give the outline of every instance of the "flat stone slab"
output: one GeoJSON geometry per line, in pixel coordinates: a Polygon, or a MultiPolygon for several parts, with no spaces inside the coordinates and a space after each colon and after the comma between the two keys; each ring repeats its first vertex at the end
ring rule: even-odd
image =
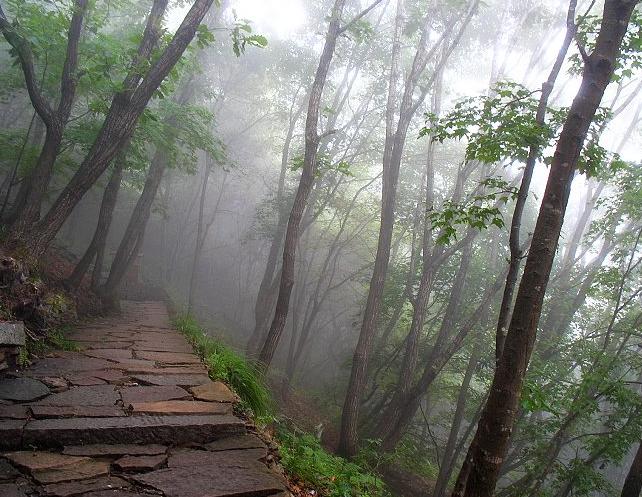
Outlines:
{"type": "Polygon", "coordinates": [[[114,360],[116,361],[126,359],[133,359],[132,351],[130,349],[110,348],[105,348],[103,349],[94,349],[85,351],[84,354],[90,357],[100,358],[110,360],[114,360]]]}
{"type": "Polygon", "coordinates": [[[203,447],[213,452],[231,450],[254,449],[266,449],[265,443],[260,439],[254,435],[241,435],[237,436],[232,436],[223,438],[203,445],[203,447]]]}
{"type": "Polygon", "coordinates": [[[50,390],[45,384],[32,378],[22,377],[20,378],[9,378],[0,380],[0,399],[23,402],[28,402],[36,400],[50,394],[50,390]]]}
{"type": "Polygon", "coordinates": [[[45,495],[53,497],[69,497],[87,493],[92,491],[125,489],[130,487],[129,483],[121,478],[111,476],[109,477],[102,477],[91,479],[46,485],[44,487],[45,495]]]}
{"type": "Polygon", "coordinates": [[[38,419],[57,418],[86,417],[118,417],[127,416],[123,408],[116,406],[60,406],[34,405],[30,407],[34,417],[38,419]]]}
{"type": "Polygon", "coordinates": [[[167,497],[202,497],[267,496],[284,491],[285,487],[282,481],[246,451],[229,451],[216,453],[204,451],[186,451],[170,458],[168,468],[141,475],[132,476],[133,480],[161,491],[167,497]]]}
{"type": "Polygon", "coordinates": [[[163,445],[153,444],[142,445],[128,444],[89,444],[91,445],[71,446],[64,447],[63,454],[77,456],[87,456],[94,457],[111,456],[134,455],[158,455],[166,453],[167,447],[163,445]]]}
{"type": "Polygon", "coordinates": [[[29,408],[24,405],[16,404],[18,405],[0,405],[0,418],[17,419],[27,419],[29,416],[29,408]]]}
{"type": "Polygon", "coordinates": [[[37,402],[38,405],[62,406],[113,406],[121,397],[112,385],[102,385],[76,387],[60,393],[53,394],[37,402]]]}
{"type": "Polygon", "coordinates": [[[70,374],[78,372],[108,369],[113,367],[114,363],[103,359],[88,357],[80,353],[76,353],[75,357],[55,357],[42,359],[36,363],[29,369],[29,373],[35,375],[43,375],[70,374]]]}
{"type": "Polygon", "coordinates": [[[232,407],[228,404],[222,404],[207,402],[191,401],[171,400],[166,401],[139,403],[133,403],[129,406],[134,414],[232,414],[232,407]]]}
{"type": "Polygon", "coordinates": [[[0,422],[0,449],[9,450],[20,448],[22,441],[22,431],[27,421],[25,420],[2,419],[0,422]]]}
{"type": "Polygon", "coordinates": [[[119,391],[124,405],[127,406],[136,402],[150,402],[185,399],[190,399],[191,395],[185,390],[177,386],[136,386],[123,388],[119,391]]]}
{"type": "Polygon", "coordinates": [[[3,455],[15,465],[27,471],[39,482],[44,484],[51,483],[89,478],[101,475],[107,474],[109,470],[109,464],[105,462],[92,459],[85,457],[77,457],[64,455],[55,453],[34,451],[19,451],[5,454],[3,455]]]}
{"type": "Polygon", "coordinates": [[[158,455],[138,456],[128,455],[120,458],[113,463],[113,466],[117,469],[123,472],[143,472],[156,470],[164,466],[167,461],[167,456],[163,454],[158,455]]]}
{"type": "Polygon", "coordinates": [[[170,386],[174,385],[179,386],[194,386],[203,384],[211,381],[208,375],[204,374],[188,375],[153,375],[135,374],[131,376],[133,380],[146,385],[166,386],[170,386]]]}
{"type": "Polygon", "coordinates": [[[204,441],[211,441],[220,437],[243,432],[245,427],[243,421],[233,416],[219,415],[166,416],[149,415],[145,416],[102,418],[76,418],[33,420],[27,423],[23,430],[22,439],[23,446],[48,447],[57,447],[63,445],[71,445],[105,443],[132,443],[143,444],[147,443],[179,445],[189,443],[200,443],[204,441]]]}
{"type": "Polygon", "coordinates": [[[234,393],[223,383],[219,381],[216,381],[193,387],[189,389],[196,399],[204,401],[215,402],[235,402],[238,400],[234,393]]]}
{"type": "Polygon", "coordinates": [[[4,459],[0,459],[0,482],[5,481],[11,480],[15,480],[21,473],[17,469],[4,459]]]}
{"type": "Polygon", "coordinates": [[[107,382],[104,380],[96,377],[79,374],[71,375],[67,376],[67,380],[71,383],[76,386],[91,386],[104,384],[107,382]]]}
{"type": "Polygon", "coordinates": [[[165,352],[143,351],[138,351],[136,354],[138,358],[169,364],[200,364],[201,362],[199,357],[192,353],[165,352]]]}
{"type": "Polygon", "coordinates": [[[25,493],[25,489],[21,486],[15,483],[4,483],[0,485],[0,496],[5,497],[27,497],[27,494],[25,493]]]}

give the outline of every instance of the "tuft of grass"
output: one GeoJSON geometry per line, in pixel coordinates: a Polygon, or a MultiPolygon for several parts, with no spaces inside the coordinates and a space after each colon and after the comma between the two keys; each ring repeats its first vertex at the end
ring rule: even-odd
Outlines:
{"type": "Polygon", "coordinates": [[[271,410],[271,401],[269,392],[258,369],[234,351],[206,334],[195,319],[189,315],[184,314],[176,316],[173,321],[176,329],[183,333],[194,346],[208,367],[210,377],[214,380],[220,380],[228,384],[239,396],[245,406],[251,409],[256,416],[261,417],[267,416],[271,410]]]}
{"type": "Polygon", "coordinates": [[[58,328],[52,332],[47,336],[47,340],[52,346],[54,348],[58,350],[71,351],[78,351],[81,349],[76,342],[70,339],[65,336],[69,328],[58,328]]]}
{"type": "Polygon", "coordinates": [[[321,495],[329,497],[386,497],[390,495],[383,482],[371,468],[359,463],[349,461],[339,456],[328,453],[321,445],[320,441],[313,435],[301,432],[293,432],[280,425],[277,431],[277,437],[280,443],[281,462],[288,473],[297,477],[318,490],[321,495]]]}

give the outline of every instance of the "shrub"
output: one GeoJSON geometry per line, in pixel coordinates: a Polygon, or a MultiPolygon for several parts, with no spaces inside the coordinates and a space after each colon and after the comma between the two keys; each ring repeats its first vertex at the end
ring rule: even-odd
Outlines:
{"type": "Polygon", "coordinates": [[[287,472],[316,488],[326,497],[381,497],[389,495],[382,480],[378,477],[368,468],[325,451],[316,437],[310,434],[290,432],[280,425],[277,434],[280,444],[281,461],[287,472]]]}
{"type": "Polygon", "coordinates": [[[257,368],[231,349],[206,334],[195,319],[188,315],[184,314],[177,316],[174,320],[174,325],[189,339],[203,359],[208,368],[210,377],[214,380],[220,380],[228,384],[239,396],[245,406],[251,409],[256,416],[267,416],[271,409],[270,395],[257,368]]]}

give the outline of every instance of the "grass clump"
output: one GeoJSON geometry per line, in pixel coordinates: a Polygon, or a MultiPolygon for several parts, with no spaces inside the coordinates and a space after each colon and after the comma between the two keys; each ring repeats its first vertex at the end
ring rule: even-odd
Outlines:
{"type": "Polygon", "coordinates": [[[290,431],[281,426],[277,431],[277,437],[280,443],[281,462],[288,473],[295,476],[314,487],[324,496],[329,497],[386,497],[390,495],[380,477],[370,468],[358,463],[349,461],[341,457],[328,453],[321,445],[319,439],[310,434],[290,431]]]}
{"type": "Polygon", "coordinates": [[[183,314],[174,318],[174,326],[189,339],[203,359],[208,368],[210,377],[214,380],[220,380],[228,384],[239,396],[243,404],[252,410],[257,417],[267,416],[271,410],[270,394],[262,380],[261,375],[255,367],[234,351],[206,334],[195,319],[187,314],[183,314]]]}

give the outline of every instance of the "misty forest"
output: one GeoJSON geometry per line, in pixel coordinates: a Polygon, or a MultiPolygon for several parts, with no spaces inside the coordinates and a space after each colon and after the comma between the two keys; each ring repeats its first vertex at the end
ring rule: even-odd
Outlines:
{"type": "Polygon", "coordinates": [[[0,13],[0,318],[24,322],[28,342],[18,366],[25,368],[46,356],[45,342],[67,343],[61,330],[90,317],[119,315],[125,301],[162,301],[175,310],[174,325],[207,335],[201,356],[238,393],[243,414],[274,440],[280,467],[293,495],[350,496],[513,497],[640,496],[642,487],[642,139],[642,7],[629,0],[1,0],[0,13]]]}

